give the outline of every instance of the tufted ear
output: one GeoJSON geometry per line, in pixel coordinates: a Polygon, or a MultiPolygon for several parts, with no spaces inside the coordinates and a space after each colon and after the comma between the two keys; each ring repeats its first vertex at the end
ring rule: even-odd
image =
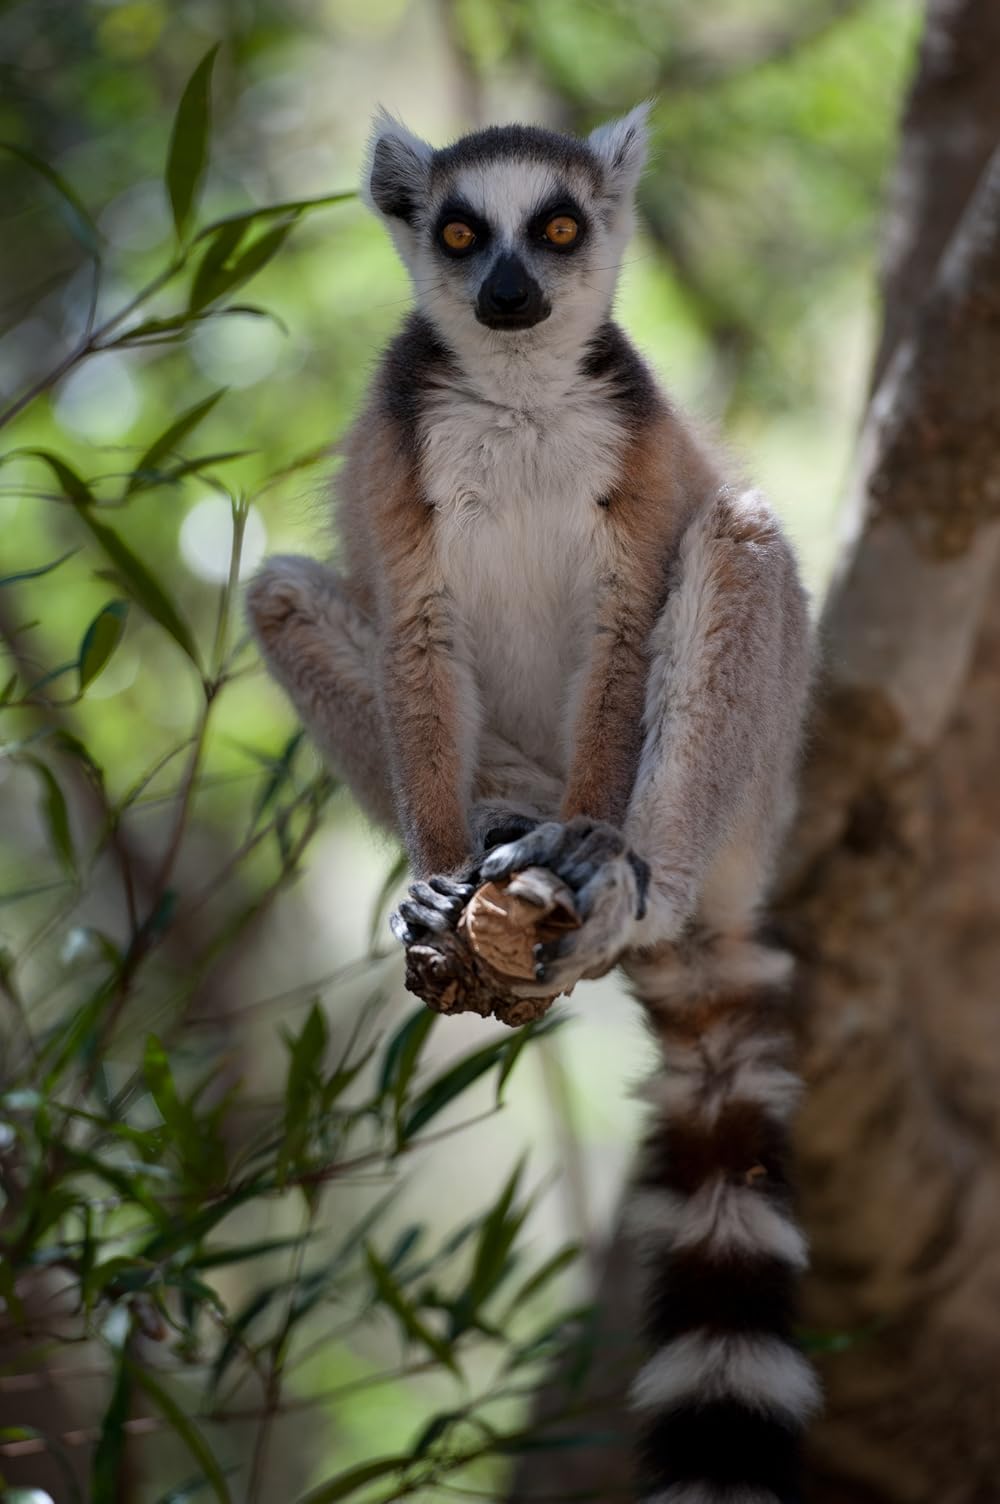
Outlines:
{"type": "Polygon", "coordinates": [[[402,122],[380,108],[373,125],[361,194],[369,206],[387,218],[401,220],[410,226],[413,222],[417,207],[427,195],[430,163],[433,151],[430,145],[409,131],[402,122]]]}
{"type": "Polygon", "coordinates": [[[621,118],[609,122],[595,129],[588,138],[588,144],[605,167],[609,191],[617,198],[632,197],[646,159],[648,140],[648,117],[653,101],[645,101],[621,118]]]}

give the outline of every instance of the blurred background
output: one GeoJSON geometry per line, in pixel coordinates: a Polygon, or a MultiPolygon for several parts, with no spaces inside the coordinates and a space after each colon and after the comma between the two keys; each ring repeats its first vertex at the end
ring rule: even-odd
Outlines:
{"type": "Polygon", "coordinates": [[[643,1072],[647,1050],[635,1012],[612,979],[582,988],[561,1010],[561,1026],[528,1039],[496,1112],[497,1077],[513,1064],[512,1035],[476,1018],[421,1021],[384,918],[401,878],[398,856],[325,777],[245,639],[238,584],[270,550],[325,551],[334,444],[357,406],[378,353],[408,308],[407,282],[385,235],[352,197],[370,119],[380,102],[437,145],[485,122],[525,119],[582,132],[652,96],[654,149],[617,305],[620,318],[680,402],[713,427],[777,503],[820,600],[835,557],[838,505],[863,404],[875,330],[878,223],[921,17],[911,0],[281,0],[5,0],[0,13],[0,327],[0,628],[5,648],[0,769],[0,1142],[8,1261],[0,1365],[0,1472],[12,1501],[499,1497],[538,1360],[580,1326],[639,1120],[629,1092],[643,1072]],[[356,1469],[395,1455],[396,1465],[366,1478],[356,1469]]]}

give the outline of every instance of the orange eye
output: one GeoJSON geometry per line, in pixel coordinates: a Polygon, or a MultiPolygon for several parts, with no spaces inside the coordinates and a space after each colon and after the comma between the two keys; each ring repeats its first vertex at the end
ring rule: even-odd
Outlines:
{"type": "Polygon", "coordinates": [[[461,251],[469,249],[476,239],[475,232],[466,224],[462,222],[448,222],[441,231],[441,238],[450,249],[461,251]]]}
{"type": "Polygon", "coordinates": [[[579,228],[577,221],[568,215],[557,215],[546,224],[544,232],[546,238],[553,244],[559,246],[566,246],[572,244],[578,236],[579,228]]]}

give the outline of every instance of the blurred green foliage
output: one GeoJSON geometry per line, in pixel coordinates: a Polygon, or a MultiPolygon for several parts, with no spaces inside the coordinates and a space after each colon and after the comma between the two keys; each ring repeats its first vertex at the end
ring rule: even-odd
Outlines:
{"type": "Polygon", "coordinates": [[[488,1036],[449,1052],[429,1013],[400,1012],[382,921],[399,865],[391,867],[371,927],[334,966],[312,931],[359,882],[316,856],[341,799],[257,667],[240,619],[239,580],[267,547],[325,548],[317,505],[336,460],[329,454],[408,295],[384,236],[352,200],[357,161],[375,100],[384,100],[435,141],[486,118],[532,117],[580,130],[655,93],[656,160],[643,187],[641,231],[622,280],[621,315],[681,397],[721,422],[776,491],[818,583],[830,559],[831,518],[864,386],[876,219],[918,13],[906,0],[616,0],[180,0],[10,0],[0,5],[0,244],[4,288],[0,322],[0,631],[8,664],[0,676],[0,1042],[0,1425],[22,1424],[10,1397],[68,1352],[69,1390],[94,1377],[73,1446],[56,1419],[0,1433],[0,1475],[90,1500],[269,1499],[278,1468],[287,1498],[386,1500],[496,1487],[504,1456],[586,1434],[586,1416],[554,1438],[525,1430],[522,1415],[541,1362],[568,1339],[586,1344],[586,1312],[567,1306],[573,1250],[564,1237],[529,1259],[524,1237],[529,1171],[485,1176],[486,1206],[429,1211],[426,1226],[398,1222],[392,1189],[495,1097],[532,1034],[488,1036]],[[309,897],[309,859],[321,870],[322,898],[309,897]],[[317,1406],[326,1426],[294,1429],[317,1406]]]}

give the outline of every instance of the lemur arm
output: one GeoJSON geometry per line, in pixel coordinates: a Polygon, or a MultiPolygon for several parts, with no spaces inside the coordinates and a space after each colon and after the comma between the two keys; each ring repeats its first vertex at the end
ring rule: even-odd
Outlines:
{"type": "Polygon", "coordinates": [[[478,722],[478,703],[470,671],[463,659],[457,623],[437,565],[430,511],[409,475],[403,475],[381,499],[374,519],[381,560],[379,588],[379,680],[398,823],[416,876],[457,872],[469,858],[468,806],[478,722]]]}
{"type": "Polygon", "coordinates": [[[650,638],[650,664],[645,697],[643,749],[626,820],[625,833],[651,867],[648,913],[634,944],[675,938],[692,917],[710,928],[731,931],[752,924],[790,805],[810,673],[810,632],[805,598],[791,551],[773,513],[758,493],[722,487],[702,504],[686,528],[677,549],[667,601],[650,638]]]}

